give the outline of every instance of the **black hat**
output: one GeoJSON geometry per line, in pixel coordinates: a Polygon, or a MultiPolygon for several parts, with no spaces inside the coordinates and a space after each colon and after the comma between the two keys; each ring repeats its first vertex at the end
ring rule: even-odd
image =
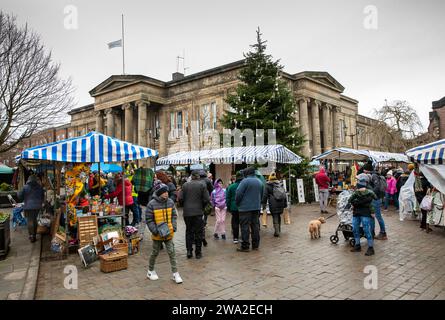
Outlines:
{"type": "Polygon", "coordinates": [[[198,170],[193,170],[191,174],[193,178],[194,177],[195,177],[199,178],[200,176],[200,171],[198,170]]]}
{"type": "Polygon", "coordinates": [[[372,172],[374,169],[372,163],[368,163],[370,162],[367,163],[363,166],[363,170],[372,172]]]}
{"type": "Polygon", "coordinates": [[[162,183],[155,186],[155,192],[157,196],[161,196],[164,193],[169,191],[168,186],[162,183]]]}

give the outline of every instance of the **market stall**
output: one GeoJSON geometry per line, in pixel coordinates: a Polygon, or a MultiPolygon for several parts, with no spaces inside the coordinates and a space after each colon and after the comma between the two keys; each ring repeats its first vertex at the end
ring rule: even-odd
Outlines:
{"type": "Polygon", "coordinates": [[[95,132],[91,132],[86,135],[26,149],[21,153],[20,158],[23,163],[29,162],[54,165],[57,186],[55,190],[62,200],[57,214],[63,214],[64,228],[59,224],[61,218],[56,216],[55,223],[52,227],[54,234],[52,245],[52,250],[61,252],[72,246],[88,246],[93,242],[105,250],[110,249],[111,243],[104,243],[111,238],[120,238],[122,232],[116,233],[116,228],[112,230],[106,230],[109,220],[121,219],[120,231],[122,231],[124,210],[126,206],[125,201],[125,175],[122,171],[122,204],[101,198],[100,188],[104,186],[104,180],[100,175],[100,163],[106,166],[110,163],[115,163],[152,157],[157,155],[157,151],[123,141],[95,132]],[[93,196],[91,190],[85,187],[91,178],[99,189],[99,193],[93,196]],[[98,172],[94,177],[90,177],[92,163],[98,163],[98,172]],[[98,230],[103,219],[105,227],[98,230]],[[106,233],[107,237],[97,237],[106,233]]]}

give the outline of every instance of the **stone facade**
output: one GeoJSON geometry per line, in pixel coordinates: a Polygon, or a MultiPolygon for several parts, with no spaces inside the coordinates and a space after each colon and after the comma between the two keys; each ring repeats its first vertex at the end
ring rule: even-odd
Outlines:
{"type": "MultiPolygon", "coordinates": [[[[237,77],[244,61],[235,62],[185,77],[176,73],[173,81],[165,82],[141,75],[132,75],[112,76],[89,92],[95,100],[94,104],[71,111],[73,132],[85,132],[93,129],[131,142],[158,149],[161,156],[174,152],[191,149],[194,141],[198,141],[198,148],[206,148],[215,141],[214,137],[196,133],[194,126],[199,127],[199,132],[208,129],[222,130],[219,120],[229,106],[223,101],[228,93],[234,90],[239,82],[237,77]]],[[[369,118],[358,116],[358,101],[343,95],[344,87],[327,72],[305,72],[290,74],[283,72],[281,76],[287,82],[294,95],[297,107],[296,114],[296,124],[308,140],[302,151],[304,156],[311,157],[334,147],[346,147],[359,148],[365,145],[375,145],[375,143],[363,143],[357,132],[358,121],[367,131],[372,122],[363,120],[369,118]]]]}
{"type": "Polygon", "coordinates": [[[433,111],[429,113],[429,117],[430,123],[428,129],[429,134],[436,140],[445,139],[445,96],[443,98],[437,101],[432,101],[432,107],[433,111]]]}

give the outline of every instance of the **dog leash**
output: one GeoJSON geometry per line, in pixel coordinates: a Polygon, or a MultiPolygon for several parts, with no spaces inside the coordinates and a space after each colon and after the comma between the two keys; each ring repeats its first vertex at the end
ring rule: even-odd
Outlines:
{"type": "Polygon", "coordinates": [[[324,219],[327,220],[330,218],[332,218],[332,217],[337,215],[337,213],[331,215],[328,217],[324,219]]]}

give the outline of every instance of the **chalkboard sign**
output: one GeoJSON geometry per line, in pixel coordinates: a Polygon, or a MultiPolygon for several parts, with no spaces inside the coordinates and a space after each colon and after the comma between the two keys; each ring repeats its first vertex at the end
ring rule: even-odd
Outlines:
{"type": "Polygon", "coordinates": [[[94,245],[88,245],[79,249],[78,248],[78,252],[82,261],[82,262],[86,268],[87,267],[95,261],[97,260],[97,253],[94,245]]]}

